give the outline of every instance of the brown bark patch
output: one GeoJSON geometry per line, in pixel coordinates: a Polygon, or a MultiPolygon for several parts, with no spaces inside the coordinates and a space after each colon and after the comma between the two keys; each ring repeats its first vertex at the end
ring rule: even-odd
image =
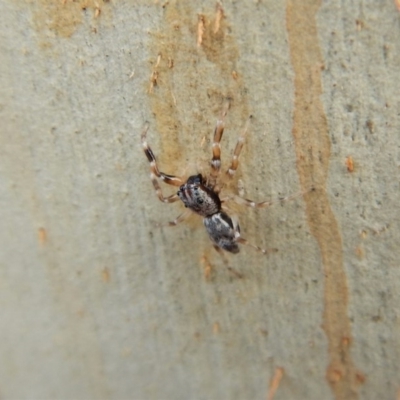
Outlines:
{"type": "MultiPolygon", "coordinates": [[[[157,32],[150,32],[150,68],[147,86],[151,110],[155,119],[156,126],[150,126],[150,137],[156,132],[161,138],[162,150],[156,149],[157,157],[164,163],[169,165],[168,170],[173,173],[183,169],[188,159],[199,160],[198,154],[187,154],[190,150],[203,148],[205,153],[208,149],[217,118],[221,113],[224,102],[229,99],[232,107],[226,120],[235,124],[235,138],[249,117],[248,96],[238,70],[239,52],[235,36],[231,33],[233,28],[219,3],[214,9],[204,9],[200,6],[195,11],[188,2],[171,1],[165,5],[161,24],[157,32]]],[[[203,158],[208,162],[212,154],[208,153],[203,158]]]]}
{"type": "Polygon", "coordinates": [[[326,374],[328,382],[332,389],[336,399],[358,399],[358,387],[363,381],[358,378],[363,374],[358,372],[351,357],[351,328],[348,312],[349,295],[343,260],[342,237],[325,188],[328,174],[331,145],[330,141],[327,121],[320,97],[322,93],[321,73],[324,65],[319,45],[316,17],[320,2],[313,0],[299,1],[288,0],[286,18],[291,58],[294,74],[295,99],[293,121],[293,133],[295,144],[298,170],[301,184],[304,190],[313,186],[318,189],[305,196],[307,217],[310,229],[317,241],[320,249],[325,278],[323,328],[327,336],[330,361],[326,374]]]}
{"type": "MultiPolygon", "coordinates": [[[[101,18],[103,20],[111,15],[111,7],[108,0],[54,0],[50,1],[46,0],[41,0],[36,2],[36,8],[33,14],[33,18],[35,29],[40,32],[51,31],[58,36],[66,38],[70,37],[83,22],[85,18],[85,14],[88,14],[91,20],[92,30],[96,31],[97,21],[101,18]]],[[[49,43],[47,38],[42,44],[49,43]]]]}

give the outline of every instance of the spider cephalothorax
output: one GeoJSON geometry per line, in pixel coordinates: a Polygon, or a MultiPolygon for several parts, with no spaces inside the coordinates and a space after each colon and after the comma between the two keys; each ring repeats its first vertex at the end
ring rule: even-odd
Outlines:
{"type": "Polygon", "coordinates": [[[185,206],[203,217],[208,217],[218,212],[221,208],[221,202],[217,193],[214,192],[211,188],[207,187],[201,174],[190,176],[185,184],[181,185],[177,194],[184,204],[185,206]]]}
{"type": "MultiPolygon", "coordinates": [[[[224,129],[224,119],[226,112],[226,107],[215,127],[212,149],[213,153],[210,172],[206,179],[200,174],[190,176],[187,180],[176,176],[165,174],[158,169],[156,159],[146,140],[148,128],[148,123],[141,136],[143,149],[150,164],[151,171],[150,176],[157,195],[162,202],[170,203],[181,200],[187,209],[203,217],[203,223],[212,242],[217,250],[222,249],[232,253],[239,253],[239,244],[248,244],[265,254],[269,251],[249,243],[246,239],[241,237],[239,225],[236,219],[232,218],[228,215],[225,203],[232,201],[244,205],[257,208],[268,207],[272,202],[266,201],[259,203],[245,199],[235,194],[220,198],[220,194],[222,187],[218,182],[221,166],[220,156],[221,152],[220,143],[224,129]],[[178,192],[168,197],[164,197],[157,178],[170,185],[179,186],[178,192]]],[[[247,129],[247,124],[236,145],[230,166],[226,173],[226,178],[231,180],[237,169],[239,156],[243,146],[247,129]]],[[[175,226],[187,217],[189,213],[185,212],[168,224],[175,226]]]]}

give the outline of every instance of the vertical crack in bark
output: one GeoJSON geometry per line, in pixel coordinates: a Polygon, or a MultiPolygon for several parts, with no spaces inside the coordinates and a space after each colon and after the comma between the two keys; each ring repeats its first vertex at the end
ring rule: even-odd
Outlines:
{"type": "Polygon", "coordinates": [[[297,164],[301,185],[305,190],[313,185],[317,188],[317,193],[309,193],[306,197],[306,209],[309,226],[319,245],[325,277],[323,328],[327,337],[330,362],[327,371],[326,376],[336,399],[358,399],[358,386],[363,380],[363,376],[356,369],[350,353],[351,337],[351,327],[348,315],[348,290],[343,261],[342,239],[335,216],[331,208],[325,188],[328,174],[330,151],[330,144],[327,121],[320,98],[322,93],[321,74],[323,62],[318,40],[316,21],[316,14],[321,2],[317,0],[294,1],[287,0],[286,20],[291,59],[294,72],[295,99],[293,119],[293,134],[295,141],[297,164]]]}

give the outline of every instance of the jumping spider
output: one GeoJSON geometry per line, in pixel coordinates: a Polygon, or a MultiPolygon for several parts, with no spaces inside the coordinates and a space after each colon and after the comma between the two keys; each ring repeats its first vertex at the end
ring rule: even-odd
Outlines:
{"type": "MultiPolygon", "coordinates": [[[[228,109],[225,108],[216,124],[212,147],[212,156],[210,173],[206,178],[199,174],[190,176],[185,182],[183,178],[163,173],[158,168],[155,156],[147,142],[146,137],[149,125],[146,125],[141,135],[141,139],[144,152],[150,164],[150,177],[158,197],[163,203],[170,203],[181,200],[188,209],[168,224],[174,226],[186,219],[192,211],[203,217],[203,222],[209,236],[216,250],[220,253],[221,249],[235,254],[240,251],[238,244],[250,245],[262,253],[267,254],[277,249],[263,249],[250,243],[240,235],[240,227],[236,218],[232,218],[226,213],[224,203],[233,201],[239,204],[255,208],[266,208],[274,202],[266,201],[258,203],[233,194],[220,198],[221,187],[218,182],[221,165],[221,152],[220,143],[224,130],[224,118],[228,109]],[[157,177],[168,184],[179,187],[178,193],[164,197],[158,182],[157,177]]],[[[230,166],[226,173],[228,179],[232,179],[238,167],[240,154],[244,144],[247,128],[247,124],[237,142],[230,166]]],[[[280,200],[288,200],[289,196],[280,200]]]]}

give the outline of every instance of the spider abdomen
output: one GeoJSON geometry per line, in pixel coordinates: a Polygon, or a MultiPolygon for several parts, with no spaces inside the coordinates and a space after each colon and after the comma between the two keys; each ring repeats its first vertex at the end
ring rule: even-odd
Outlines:
{"type": "Polygon", "coordinates": [[[208,217],[204,218],[203,222],[211,241],[221,248],[229,252],[234,253],[239,253],[239,248],[238,244],[236,241],[236,232],[239,232],[239,228],[237,225],[236,230],[231,218],[224,212],[220,211],[208,217]]]}

